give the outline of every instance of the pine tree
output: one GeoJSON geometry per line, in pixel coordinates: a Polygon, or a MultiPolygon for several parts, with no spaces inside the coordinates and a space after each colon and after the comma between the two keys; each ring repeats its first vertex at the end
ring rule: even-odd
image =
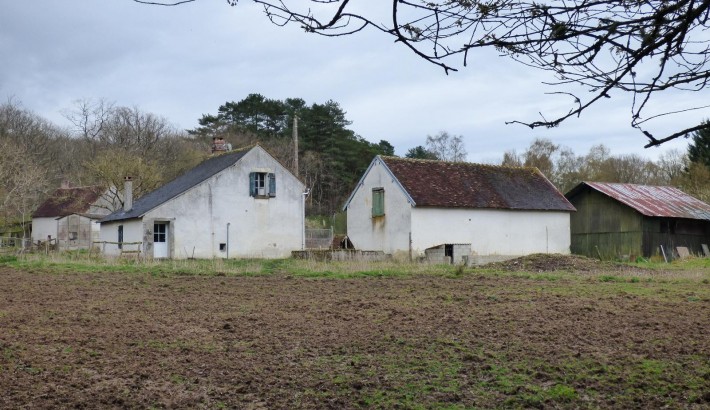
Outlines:
{"type": "MultiPolygon", "coordinates": [[[[691,162],[702,164],[710,168],[710,129],[706,129],[698,131],[693,134],[692,141],[688,148],[688,156],[691,162]]],[[[709,124],[710,121],[705,121],[705,124],[709,124]]]]}

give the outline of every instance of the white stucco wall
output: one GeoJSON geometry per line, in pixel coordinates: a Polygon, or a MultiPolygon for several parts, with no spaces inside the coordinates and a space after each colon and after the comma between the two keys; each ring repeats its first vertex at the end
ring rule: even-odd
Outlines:
{"type": "Polygon", "coordinates": [[[426,248],[442,244],[463,243],[470,243],[474,261],[484,262],[488,260],[502,259],[536,253],[570,253],[570,217],[569,212],[504,210],[486,209],[459,209],[425,208],[412,209],[412,246],[414,254],[422,255],[426,248]]]}
{"type": "MultiPolygon", "coordinates": [[[[168,222],[170,257],[176,259],[193,258],[277,258],[290,256],[291,251],[301,249],[304,231],[304,185],[262,148],[255,147],[241,158],[236,164],[222,171],[211,178],[146,213],[142,219],[128,224],[124,221],[124,241],[143,241],[146,256],[153,256],[152,237],[154,221],[168,222]],[[249,196],[249,172],[275,173],[276,182],[276,195],[271,198],[256,198],[249,196]],[[220,250],[220,244],[228,245],[228,249],[220,250]]],[[[102,240],[116,241],[118,222],[102,224],[101,232],[102,240]]],[[[117,254],[119,249],[107,248],[107,254],[117,254]]]]}
{"type": "Polygon", "coordinates": [[[379,250],[401,257],[409,257],[409,238],[412,208],[406,196],[394,178],[389,174],[380,160],[376,159],[372,166],[356,189],[347,207],[347,234],[356,249],[367,250],[379,250]],[[372,188],[384,188],[385,205],[384,216],[372,217],[372,188]]]}
{"type": "Polygon", "coordinates": [[[32,219],[32,240],[35,244],[38,241],[46,241],[49,234],[53,239],[57,239],[57,228],[58,226],[56,217],[40,217],[32,219]]]}
{"type": "MultiPolygon", "coordinates": [[[[132,220],[127,220],[104,223],[100,224],[100,232],[99,237],[101,242],[118,242],[118,226],[123,225],[123,242],[143,242],[143,222],[139,219],[130,219],[132,220]]],[[[121,251],[116,244],[99,244],[98,246],[102,249],[105,255],[112,256],[120,255],[121,251]]],[[[135,250],[137,249],[135,245],[126,245],[126,250],[135,250]]]]}

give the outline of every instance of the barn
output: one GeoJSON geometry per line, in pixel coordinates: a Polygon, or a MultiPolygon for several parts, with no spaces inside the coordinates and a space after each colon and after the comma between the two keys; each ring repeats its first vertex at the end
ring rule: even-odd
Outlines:
{"type": "Polygon", "coordinates": [[[111,212],[115,206],[110,200],[112,196],[104,189],[98,186],[72,187],[64,186],[55,190],[34,212],[32,218],[32,241],[35,243],[47,241],[57,245],[59,249],[65,250],[72,249],[87,249],[99,239],[99,220],[111,212]]]}
{"type": "Polygon", "coordinates": [[[569,201],[577,208],[577,212],[571,216],[571,249],[573,253],[597,258],[608,259],[647,257],[658,255],[670,257],[677,253],[677,247],[685,247],[692,253],[699,254],[703,253],[702,244],[710,244],[710,205],[691,196],[674,187],[595,182],[582,182],[566,194],[569,201]]]}
{"type": "Polygon", "coordinates": [[[570,214],[575,209],[538,169],[526,167],[509,167],[459,162],[451,162],[378,156],[373,160],[345,204],[348,238],[357,249],[368,251],[382,251],[398,259],[411,259],[424,258],[442,261],[481,263],[512,258],[535,253],[570,253],[570,214]]]}

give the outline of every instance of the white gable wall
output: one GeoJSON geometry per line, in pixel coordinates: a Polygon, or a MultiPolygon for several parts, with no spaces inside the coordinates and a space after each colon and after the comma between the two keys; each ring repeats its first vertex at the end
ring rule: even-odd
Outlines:
{"type": "Polygon", "coordinates": [[[32,240],[35,244],[39,241],[46,241],[50,234],[52,239],[57,239],[57,234],[58,226],[56,217],[37,217],[32,219],[32,240]]]}
{"type": "Polygon", "coordinates": [[[367,250],[379,250],[401,257],[408,257],[412,208],[407,197],[397,182],[385,168],[379,160],[375,160],[351,198],[347,208],[347,234],[356,249],[367,250]],[[384,188],[385,216],[372,217],[372,188],[384,188]]]}
{"type": "MultiPolygon", "coordinates": [[[[260,147],[255,147],[233,165],[194,187],[148,212],[140,219],[102,224],[102,240],[117,241],[117,225],[124,224],[124,241],[144,241],[143,250],[148,257],[153,256],[153,224],[157,221],[168,223],[169,234],[168,243],[170,257],[176,259],[193,258],[231,258],[240,257],[271,258],[288,257],[292,251],[301,249],[304,231],[303,197],[304,185],[279,163],[260,147]],[[250,172],[274,173],[276,180],[276,196],[271,198],[254,198],[249,195],[250,172]],[[220,244],[224,244],[224,250],[220,250],[220,244]]],[[[118,248],[107,248],[107,254],[119,254],[118,248]]]]}
{"type": "Polygon", "coordinates": [[[536,211],[481,209],[434,208],[420,207],[412,209],[412,246],[414,255],[422,255],[427,248],[443,244],[470,243],[474,262],[484,262],[520,256],[535,253],[570,253],[570,212],[536,211]]]}

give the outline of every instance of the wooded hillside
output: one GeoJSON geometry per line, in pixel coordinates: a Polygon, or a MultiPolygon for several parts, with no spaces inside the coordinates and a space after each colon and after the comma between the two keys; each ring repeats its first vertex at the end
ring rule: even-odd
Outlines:
{"type": "MultiPolygon", "coordinates": [[[[122,187],[124,176],[133,176],[134,193],[137,197],[172,179],[207,157],[213,137],[222,137],[236,148],[258,142],[290,169],[294,168],[293,124],[297,116],[299,175],[310,190],[307,206],[307,214],[331,216],[338,212],[374,155],[395,155],[395,147],[384,139],[374,143],[352,131],[345,112],[336,101],[308,104],[301,98],[277,100],[250,93],[245,99],[224,103],[215,112],[197,119],[198,126],[190,130],[179,130],[161,116],[132,107],[119,106],[103,101],[80,101],[63,112],[71,126],[61,127],[39,116],[12,100],[0,106],[0,212],[0,228],[14,226],[14,230],[24,231],[33,211],[46,196],[64,182],[76,186],[94,185],[122,187]]],[[[607,146],[595,145],[587,154],[579,155],[570,149],[543,138],[535,139],[522,154],[506,148],[503,141],[501,147],[502,165],[538,167],[563,193],[581,181],[619,182],[675,186],[704,201],[710,201],[710,132],[696,132],[686,152],[668,151],[653,162],[639,155],[613,155],[607,146]]],[[[447,160],[465,160],[464,136],[451,136],[443,130],[438,136],[411,136],[426,145],[409,149],[406,157],[437,159],[449,151],[460,153],[447,160]]]]}

